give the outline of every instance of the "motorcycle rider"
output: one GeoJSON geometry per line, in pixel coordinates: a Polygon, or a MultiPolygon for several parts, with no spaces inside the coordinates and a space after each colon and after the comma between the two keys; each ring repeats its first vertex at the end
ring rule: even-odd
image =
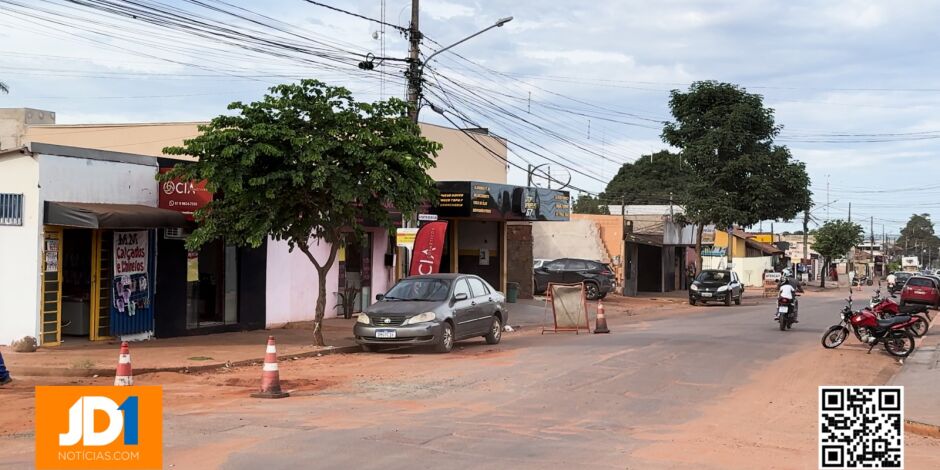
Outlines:
{"type": "MultiPolygon", "coordinates": [[[[783,270],[781,280],[779,286],[778,298],[781,297],[786,298],[791,300],[793,307],[793,323],[798,323],[798,293],[802,293],[804,292],[799,283],[792,276],[792,272],[788,268],[783,270]]],[[[779,321],[779,309],[775,314],[774,321],[779,321]]]]}

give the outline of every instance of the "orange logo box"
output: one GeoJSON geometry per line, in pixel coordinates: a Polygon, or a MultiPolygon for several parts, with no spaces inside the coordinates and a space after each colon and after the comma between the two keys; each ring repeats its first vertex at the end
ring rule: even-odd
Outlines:
{"type": "Polygon", "coordinates": [[[36,469],[54,468],[58,469],[87,468],[157,469],[162,467],[162,389],[157,386],[114,387],[110,386],[36,386],[36,469]]]}

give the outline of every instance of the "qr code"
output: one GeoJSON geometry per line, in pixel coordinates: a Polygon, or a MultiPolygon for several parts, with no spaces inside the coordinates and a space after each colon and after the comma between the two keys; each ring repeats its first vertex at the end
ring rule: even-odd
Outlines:
{"type": "Polygon", "coordinates": [[[819,394],[819,469],[841,468],[845,469],[866,468],[903,468],[904,443],[903,424],[903,387],[858,387],[820,386],[819,394]]]}

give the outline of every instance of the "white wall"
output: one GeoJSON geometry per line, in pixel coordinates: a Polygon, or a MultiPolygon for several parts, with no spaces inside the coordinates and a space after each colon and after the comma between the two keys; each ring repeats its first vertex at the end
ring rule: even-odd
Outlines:
{"type": "MultiPolygon", "coordinates": [[[[734,266],[734,270],[738,275],[742,283],[751,287],[761,287],[763,284],[763,274],[766,269],[773,269],[772,257],[751,257],[733,258],[734,266]]],[[[726,269],[727,265],[727,257],[703,257],[703,269],[726,269]]]]}
{"type": "MultiPolygon", "coordinates": [[[[607,262],[609,257],[602,241],[599,226],[591,220],[573,220],[565,222],[532,222],[533,250],[533,258],[540,259],[577,258],[595,260],[607,262]]],[[[463,246],[462,238],[459,243],[463,246]]]]}
{"type": "Polygon", "coordinates": [[[145,205],[154,207],[158,205],[157,183],[155,179],[157,166],[94,160],[50,155],[39,155],[40,168],[39,179],[41,189],[40,194],[42,201],[133,204],[145,205]]]}
{"type": "MultiPolygon", "coordinates": [[[[279,327],[291,322],[314,321],[318,291],[318,276],[316,270],[305,254],[296,249],[289,253],[287,243],[269,239],[267,246],[266,301],[266,327],[271,328],[279,327]]],[[[372,268],[372,298],[378,293],[383,293],[388,289],[391,276],[389,269],[384,266],[384,255],[387,249],[388,239],[387,231],[382,230],[373,233],[372,268]]],[[[337,316],[336,304],[339,278],[338,258],[327,274],[327,293],[325,318],[332,318],[337,316]]],[[[329,245],[311,240],[311,252],[318,261],[325,261],[329,254],[329,245]]]]}
{"type": "Polygon", "coordinates": [[[41,239],[40,231],[42,211],[37,184],[39,165],[30,155],[11,154],[0,158],[0,193],[24,193],[24,220],[22,226],[0,226],[0,310],[0,344],[8,344],[13,340],[28,336],[39,338],[39,292],[41,277],[39,272],[41,239]]]}

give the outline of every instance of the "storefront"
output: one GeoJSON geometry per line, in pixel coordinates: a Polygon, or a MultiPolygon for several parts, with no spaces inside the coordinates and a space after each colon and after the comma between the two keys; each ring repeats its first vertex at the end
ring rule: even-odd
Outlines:
{"type": "MultiPolygon", "coordinates": [[[[570,194],[564,191],[471,181],[449,181],[436,183],[440,196],[438,204],[428,211],[449,222],[441,264],[440,272],[455,272],[478,275],[500,290],[506,292],[506,282],[531,283],[531,279],[508,279],[508,255],[514,243],[507,236],[507,221],[567,221],[570,217],[570,194]]],[[[527,245],[531,251],[531,242],[527,245]]]]}
{"type": "Polygon", "coordinates": [[[158,160],[154,157],[35,143],[29,149],[0,152],[0,184],[6,212],[16,215],[0,224],[0,243],[5,261],[0,269],[0,344],[28,336],[36,337],[45,346],[68,342],[121,338],[131,340],[264,327],[264,286],[266,248],[243,249],[212,242],[193,254],[184,248],[184,238],[195,226],[184,211],[158,207],[164,187],[157,187],[158,160]]]}

